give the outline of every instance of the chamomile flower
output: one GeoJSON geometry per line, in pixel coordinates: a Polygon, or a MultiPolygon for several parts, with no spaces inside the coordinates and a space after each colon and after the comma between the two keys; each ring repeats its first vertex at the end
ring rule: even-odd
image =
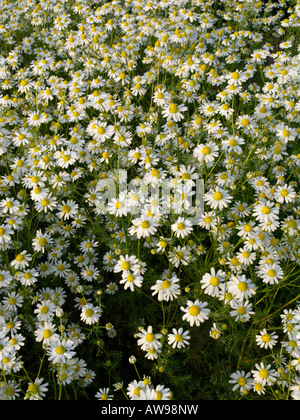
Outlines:
{"type": "Polygon", "coordinates": [[[261,348],[268,349],[270,348],[271,350],[277,343],[278,335],[275,334],[277,333],[271,332],[273,333],[268,333],[266,329],[263,329],[258,336],[257,334],[256,337],[256,341],[257,345],[261,348]]]}
{"type": "Polygon", "coordinates": [[[239,371],[237,371],[230,375],[230,379],[229,383],[233,384],[233,386],[232,390],[234,391],[239,390],[241,394],[244,394],[245,390],[247,392],[251,389],[252,385],[252,383],[251,372],[239,371]]]}
{"type": "Polygon", "coordinates": [[[204,212],[200,217],[199,226],[200,226],[208,230],[212,229],[216,229],[218,224],[218,220],[216,218],[215,212],[213,211],[209,211],[211,212],[204,212]]]}
{"type": "Polygon", "coordinates": [[[27,267],[28,267],[29,263],[32,259],[32,255],[28,254],[26,250],[25,250],[18,254],[15,259],[11,261],[10,265],[16,270],[23,269],[27,267]]]}
{"type": "Polygon", "coordinates": [[[211,164],[219,154],[219,150],[218,145],[212,142],[208,142],[207,144],[201,144],[196,147],[193,152],[194,156],[198,159],[199,163],[205,162],[207,164],[211,164]]]}
{"type": "Polygon", "coordinates": [[[253,380],[257,383],[261,384],[263,386],[272,386],[276,381],[279,375],[279,373],[274,370],[271,365],[266,365],[262,362],[259,364],[255,364],[256,370],[252,370],[251,372],[253,376],[253,380]]]}
{"type": "Polygon", "coordinates": [[[112,137],[115,132],[114,127],[107,124],[107,122],[102,122],[98,121],[91,124],[91,122],[88,128],[90,127],[90,131],[94,139],[101,143],[102,143],[106,140],[112,137]]]}
{"type": "Polygon", "coordinates": [[[36,308],[34,311],[39,321],[48,321],[52,320],[55,314],[56,307],[54,303],[50,300],[44,300],[39,303],[38,303],[36,308]]]}
{"type": "Polygon", "coordinates": [[[294,202],[297,196],[295,191],[293,187],[289,185],[285,184],[284,185],[280,185],[274,195],[275,200],[279,203],[290,203],[294,202]]]}
{"type": "Polygon", "coordinates": [[[142,80],[138,81],[136,82],[138,83],[135,83],[131,90],[133,96],[141,96],[145,95],[145,94],[147,90],[143,85],[142,80]]]}
{"type": "Polygon", "coordinates": [[[148,386],[144,388],[146,389],[141,389],[139,395],[135,394],[133,395],[132,400],[156,400],[157,398],[157,393],[155,389],[149,388],[148,386]]]}
{"type": "Polygon", "coordinates": [[[247,279],[245,275],[241,275],[237,274],[231,276],[229,281],[227,284],[229,293],[231,293],[234,298],[240,301],[247,300],[251,298],[252,296],[256,294],[256,288],[255,286],[250,279],[247,279]]]}
{"type": "Polygon", "coordinates": [[[87,325],[91,325],[99,321],[100,318],[102,314],[102,309],[92,304],[89,304],[89,303],[85,305],[82,308],[80,316],[81,320],[87,324],[87,325]]]}
{"type": "Polygon", "coordinates": [[[185,118],[184,117],[184,112],[187,111],[187,107],[186,106],[182,104],[178,105],[175,103],[171,103],[173,104],[166,106],[162,111],[162,115],[168,120],[166,121],[171,121],[178,122],[185,118]]]}
{"type": "Polygon", "coordinates": [[[125,275],[138,272],[139,270],[139,261],[136,256],[132,255],[130,257],[127,253],[125,256],[121,255],[118,262],[116,264],[114,268],[114,273],[122,272],[122,275],[125,275]]]}
{"type": "Polygon", "coordinates": [[[190,334],[188,330],[184,332],[183,328],[179,328],[178,330],[174,328],[173,328],[171,333],[168,334],[168,344],[172,346],[173,348],[177,348],[180,349],[190,345],[190,334]]]}
{"type": "Polygon", "coordinates": [[[59,339],[59,335],[57,332],[57,327],[52,323],[48,321],[43,321],[43,322],[37,325],[35,331],[36,342],[42,342],[43,346],[47,347],[51,345],[51,344],[59,339]]]}
{"type": "Polygon", "coordinates": [[[172,224],[171,227],[172,230],[177,238],[183,238],[187,236],[193,231],[192,224],[189,220],[182,217],[179,217],[176,223],[172,224]]]}
{"type": "Polygon", "coordinates": [[[135,235],[139,238],[144,238],[154,235],[157,230],[157,226],[158,224],[156,219],[151,215],[149,216],[146,215],[139,218],[134,219],[132,222],[133,226],[129,230],[129,232],[132,236],[135,235]]]}
{"type": "Polygon", "coordinates": [[[248,301],[250,300],[241,301],[240,299],[236,299],[234,298],[229,302],[232,309],[230,313],[231,316],[235,318],[235,322],[236,321],[246,322],[249,321],[251,317],[254,313],[254,311],[252,311],[252,303],[248,301]]]}
{"type": "Polygon", "coordinates": [[[112,394],[110,394],[110,392],[109,388],[100,388],[97,392],[95,396],[96,399],[101,401],[112,400],[114,399],[114,395],[112,394]]]}
{"type": "Polygon", "coordinates": [[[172,396],[172,393],[169,388],[167,388],[163,385],[157,385],[155,388],[156,396],[155,400],[170,400],[172,396]]]}
{"type": "Polygon", "coordinates": [[[53,240],[50,234],[46,233],[43,234],[41,230],[38,230],[36,233],[36,237],[34,238],[32,242],[33,246],[33,249],[38,252],[44,253],[46,248],[52,245],[53,241],[53,240]]]}
{"type": "Polygon", "coordinates": [[[221,210],[228,207],[228,205],[231,201],[232,200],[232,196],[225,190],[220,188],[216,188],[215,190],[211,189],[205,194],[204,199],[211,208],[221,210]]]}
{"type": "Polygon", "coordinates": [[[82,278],[89,282],[93,282],[92,281],[97,279],[100,273],[99,270],[92,265],[88,265],[81,271],[80,275],[81,273],[82,278]]]}
{"type": "Polygon", "coordinates": [[[256,124],[251,118],[249,115],[239,115],[236,122],[236,126],[238,130],[243,130],[243,132],[250,132],[256,128],[256,124]]]}
{"type": "Polygon", "coordinates": [[[211,272],[205,274],[200,282],[202,286],[201,286],[205,293],[211,296],[215,297],[219,297],[220,290],[219,288],[220,284],[224,282],[226,277],[226,273],[219,269],[217,272],[214,268],[211,268],[211,272]]]}
{"type": "Polygon", "coordinates": [[[1,270],[0,271],[0,289],[3,288],[5,288],[10,285],[11,282],[13,278],[10,272],[9,271],[1,270]]]}
{"type": "Polygon", "coordinates": [[[30,383],[29,383],[27,391],[25,397],[25,401],[26,399],[33,400],[41,400],[45,397],[48,390],[48,383],[44,383],[44,379],[42,378],[37,378],[34,382],[30,383]]]}
{"type": "Polygon", "coordinates": [[[273,222],[278,220],[279,209],[271,202],[267,200],[266,202],[255,205],[253,212],[253,216],[255,216],[259,222],[266,223],[268,223],[273,222]]]}
{"type": "Polygon", "coordinates": [[[238,201],[239,202],[236,202],[234,206],[231,207],[231,210],[234,215],[241,217],[250,216],[248,215],[252,212],[251,211],[247,203],[238,201]]]}
{"type": "Polygon", "coordinates": [[[142,350],[147,351],[148,349],[152,350],[156,350],[161,349],[162,345],[160,341],[162,334],[156,333],[156,335],[153,331],[153,327],[152,326],[148,326],[146,331],[143,327],[137,335],[138,340],[137,343],[141,348],[142,350]]]}
{"type": "Polygon", "coordinates": [[[215,322],[210,330],[209,334],[211,338],[215,339],[213,340],[218,340],[221,336],[221,332],[218,328],[216,324],[215,322]]]}
{"type": "Polygon", "coordinates": [[[199,326],[209,318],[210,310],[211,309],[206,308],[208,304],[206,303],[208,302],[202,302],[197,299],[195,302],[188,300],[186,304],[187,305],[186,307],[182,306],[181,307],[180,309],[184,312],[182,319],[186,321],[193,327],[194,325],[199,326]]]}
{"type": "Polygon", "coordinates": [[[27,121],[30,127],[38,127],[45,122],[45,117],[41,114],[37,112],[30,112],[27,118],[27,121]]]}
{"type": "Polygon", "coordinates": [[[159,106],[163,108],[165,108],[167,105],[171,100],[171,96],[163,87],[159,87],[155,92],[153,96],[153,101],[159,106]]]}
{"type": "Polygon", "coordinates": [[[16,277],[18,281],[20,281],[21,284],[25,286],[30,286],[37,282],[38,281],[39,273],[34,269],[28,269],[25,271],[21,271],[16,274],[16,277]]]}
{"type": "Polygon", "coordinates": [[[189,264],[192,259],[191,251],[186,247],[177,246],[172,249],[172,250],[168,252],[168,256],[170,263],[174,265],[174,267],[178,267],[181,265],[185,266],[189,265],[189,264]]]}
{"type": "Polygon", "coordinates": [[[109,282],[106,287],[105,292],[106,294],[113,295],[119,290],[119,288],[117,284],[118,283],[113,282],[109,282]]]}
{"type": "Polygon", "coordinates": [[[256,254],[253,252],[249,252],[249,250],[245,248],[241,248],[237,254],[238,255],[236,255],[239,261],[246,266],[247,266],[254,263],[256,259],[256,254]]]}
{"type": "Polygon", "coordinates": [[[129,207],[127,203],[127,198],[125,193],[121,193],[119,197],[118,198],[114,198],[110,201],[109,202],[107,208],[108,213],[111,214],[115,215],[118,217],[126,216],[129,210],[129,207]]]}
{"type": "Polygon", "coordinates": [[[132,293],[135,289],[135,286],[139,288],[141,288],[143,283],[143,276],[142,276],[137,273],[131,273],[129,274],[124,274],[122,275],[122,279],[120,280],[120,284],[124,284],[124,288],[125,290],[130,289],[132,293]]]}
{"type": "Polygon", "coordinates": [[[59,339],[54,342],[47,348],[47,352],[48,360],[52,362],[54,364],[61,363],[65,363],[69,360],[74,357],[76,353],[74,350],[74,342],[69,339],[62,339],[64,340],[59,339]]]}
{"type": "Polygon", "coordinates": [[[166,275],[164,279],[156,281],[155,285],[151,287],[153,291],[152,295],[158,295],[157,297],[159,301],[163,300],[167,301],[175,299],[181,294],[180,289],[179,280],[177,276],[176,275],[170,276],[171,275],[166,275]]]}
{"type": "Polygon", "coordinates": [[[18,385],[14,380],[9,380],[5,383],[1,384],[0,393],[0,400],[16,400],[20,395],[21,390],[18,385]]]}
{"type": "Polygon", "coordinates": [[[76,152],[72,150],[66,150],[62,149],[59,151],[55,151],[53,156],[57,163],[59,167],[63,168],[67,168],[75,163],[78,158],[77,156],[78,156],[76,152]]]}
{"type": "Polygon", "coordinates": [[[221,141],[224,148],[230,152],[234,152],[240,154],[241,154],[243,150],[241,146],[245,144],[245,143],[244,139],[236,135],[237,136],[231,136],[221,141]]]}
{"type": "Polygon", "coordinates": [[[51,195],[53,194],[51,193],[44,198],[35,202],[35,208],[38,212],[42,212],[46,213],[56,209],[57,205],[57,198],[51,195]]]}
{"type": "Polygon", "coordinates": [[[266,264],[266,265],[259,268],[257,273],[263,280],[263,282],[269,284],[273,285],[274,284],[278,284],[280,280],[284,277],[284,273],[282,269],[279,264],[273,263],[275,264],[266,264]]]}
{"type": "Polygon", "coordinates": [[[12,214],[16,213],[17,210],[20,203],[16,200],[10,197],[6,198],[8,199],[1,200],[0,204],[1,212],[3,216],[8,214],[12,215],[12,214]]]}
{"type": "Polygon", "coordinates": [[[79,208],[77,203],[73,200],[69,200],[65,201],[63,200],[61,206],[60,204],[59,210],[57,214],[60,219],[67,220],[70,218],[75,218],[78,212],[79,208]]]}

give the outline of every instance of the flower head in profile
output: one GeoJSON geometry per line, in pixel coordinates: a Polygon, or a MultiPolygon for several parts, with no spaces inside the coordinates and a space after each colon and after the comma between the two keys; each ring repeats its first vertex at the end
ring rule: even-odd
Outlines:
{"type": "Polygon", "coordinates": [[[27,392],[25,396],[25,401],[26,399],[33,400],[43,400],[47,393],[49,384],[48,383],[44,383],[44,379],[42,378],[38,378],[33,382],[29,383],[28,386],[27,392]]]}
{"type": "Polygon", "coordinates": [[[100,388],[97,392],[95,396],[96,399],[102,401],[108,400],[112,400],[114,399],[114,395],[112,394],[110,394],[110,392],[109,388],[100,388]]]}

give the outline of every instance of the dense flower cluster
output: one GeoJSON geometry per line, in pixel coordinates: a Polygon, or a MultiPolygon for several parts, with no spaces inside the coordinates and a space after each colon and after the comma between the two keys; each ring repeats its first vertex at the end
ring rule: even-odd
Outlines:
{"type": "Polygon", "coordinates": [[[91,0],[5,0],[0,12],[0,399],[24,399],[63,398],[62,390],[70,385],[92,398],[103,399],[117,398],[113,391],[122,390],[127,399],[160,399],[181,398],[169,385],[152,385],[150,377],[133,381],[124,389],[121,372],[113,390],[107,377],[107,385],[97,385],[104,378],[95,360],[109,368],[108,351],[125,331],[122,309],[129,298],[138,316],[130,330],[138,352],[163,373],[166,361],[193,346],[193,333],[202,334],[202,324],[211,322],[207,339],[209,353],[212,340],[224,340],[240,326],[245,333],[236,366],[228,374],[228,379],[242,395],[260,395],[269,390],[277,397],[300,399],[300,309],[299,305],[300,225],[299,179],[300,169],[300,52],[299,47],[300,3],[288,7],[286,0],[276,2],[195,0],[114,0],[110,2],[91,0]],[[246,374],[247,350],[255,346],[257,351],[246,374]],[[36,373],[32,369],[32,358],[40,359],[36,373]],[[202,209],[199,202],[199,185],[203,185],[202,209]],[[89,345],[96,353],[90,358],[89,345]],[[99,390],[92,395],[88,388],[99,390]]]}

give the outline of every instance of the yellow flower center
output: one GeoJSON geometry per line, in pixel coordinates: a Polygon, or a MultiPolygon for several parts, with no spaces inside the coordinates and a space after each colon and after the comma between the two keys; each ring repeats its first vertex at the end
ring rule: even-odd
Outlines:
{"type": "Polygon", "coordinates": [[[43,338],[49,339],[47,338],[49,338],[53,335],[52,334],[51,330],[47,329],[45,330],[44,330],[43,334],[43,338]]]}
{"type": "Polygon", "coordinates": [[[28,389],[28,391],[32,394],[37,394],[38,392],[38,385],[33,384],[29,384],[28,389]]]}
{"type": "Polygon", "coordinates": [[[66,351],[65,347],[61,345],[59,345],[55,350],[58,355],[64,354],[66,351]]]}
{"type": "Polygon", "coordinates": [[[215,200],[217,201],[221,201],[223,199],[223,195],[220,191],[216,191],[218,192],[215,192],[214,197],[215,200]]]}
{"type": "Polygon", "coordinates": [[[205,146],[202,150],[202,154],[206,156],[210,154],[211,152],[211,148],[209,146],[205,146]]]}
{"type": "Polygon", "coordinates": [[[49,308],[46,306],[42,306],[40,310],[42,314],[47,314],[49,312],[49,308]]]}
{"type": "Polygon", "coordinates": [[[178,230],[184,230],[185,228],[185,227],[184,223],[179,223],[177,226],[178,230]]]}
{"type": "Polygon", "coordinates": [[[170,104],[169,111],[170,113],[175,114],[178,112],[178,106],[176,104],[172,104],[171,106],[170,104]]]}
{"type": "Polygon", "coordinates": [[[246,282],[239,282],[238,285],[238,289],[243,292],[247,290],[248,288],[248,286],[246,282]]]}
{"type": "Polygon", "coordinates": [[[262,209],[262,213],[267,215],[268,214],[272,213],[271,212],[271,211],[270,207],[266,206],[265,205],[262,209]]]}
{"type": "Polygon", "coordinates": [[[272,269],[271,268],[268,272],[268,276],[271,277],[275,277],[276,275],[276,271],[272,269]]]}
{"type": "Polygon", "coordinates": [[[241,308],[240,306],[237,310],[237,313],[240,315],[244,315],[246,313],[246,309],[245,308],[241,306],[241,308]]]}
{"type": "Polygon", "coordinates": [[[165,289],[167,289],[171,287],[171,282],[169,280],[165,280],[164,282],[163,280],[162,287],[165,289]]]}
{"type": "Polygon", "coordinates": [[[271,341],[271,337],[270,335],[266,333],[267,334],[263,334],[262,336],[262,340],[267,343],[271,341]]]}
{"type": "Polygon", "coordinates": [[[69,213],[71,209],[72,208],[68,205],[63,205],[62,210],[64,213],[69,213]]]}
{"type": "Polygon", "coordinates": [[[141,223],[141,227],[144,229],[146,229],[150,227],[150,222],[147,220],[146,220],[141,223]]]}
{"type": "Polygon", "coordinates": [[[174,336],[174,338],[176,342],[182,342],[183,340],[183,339],[182,335],[178,334],[174,336]]]}
{"type": "Polygon", "coordinates": [[[259,372],[259,376],[264,379],[268,378],[269,374],[268,370],[266,369],[261,369],[259,372]]]}
{"type": "Polygon", "coordinates": [[[90,308],[86,310],[85,313],[86,317],[91,317],[94,313],[93,309],[90,309],[90,308]]]}
{"type": "Polygon", "coordinates": [[[241,386],[245,386],[246,384],[246,379],[244,377],[240,377],[238,380],[238,384],[241,386]]]}
{"type": "Polygon", "coordinates": [[[241,124],[245,127],[249,125],[249,123],[250,123],[248,119],[245,118],[241,120],[241,124]]]}
{"type": "Polygon", "coordinates": [[[154,341],[155,337],[153,333],[148,333],[145,338],[147,342],[151,342],[154,341]]]}
{"type": "Polygon", "coordinates": [[[126,262],[126,261],[122,263],[122,269],[125,270],[129,270],[131,266],[130,262],[126,262]]]}
{"type": "Polygon", "coordinates": [[[40,238],[38,244],[39,242],[39,245],[43,247],[47,245],[48,242],[46,238],[40,238]]]}
{"type": "Polygon", "coordinates": [[[106,131],[104,127],[100,126],[97,128],[97,132],[99,135],[103,135],[106,131]]]}
{"type": "Polygon", "coordinates": [[[129,274],[131,275],[127,276],[127,281],[131,283],[133,282],[135,278],[133,274],[129,274]]]}
{"type": "Polygon", "coordinates": [[[210,280],[210,284],[215,287],[216,287],[218,286],[220,282],[218,278],[219,277],[212,277],[210,280]]]}
{"type": "Polygon", "coordinates": [[[191,316],[197,316],[200,312],[200,308],[196,305],[192,305],[189,309],[189,312],[191,316]]]}

